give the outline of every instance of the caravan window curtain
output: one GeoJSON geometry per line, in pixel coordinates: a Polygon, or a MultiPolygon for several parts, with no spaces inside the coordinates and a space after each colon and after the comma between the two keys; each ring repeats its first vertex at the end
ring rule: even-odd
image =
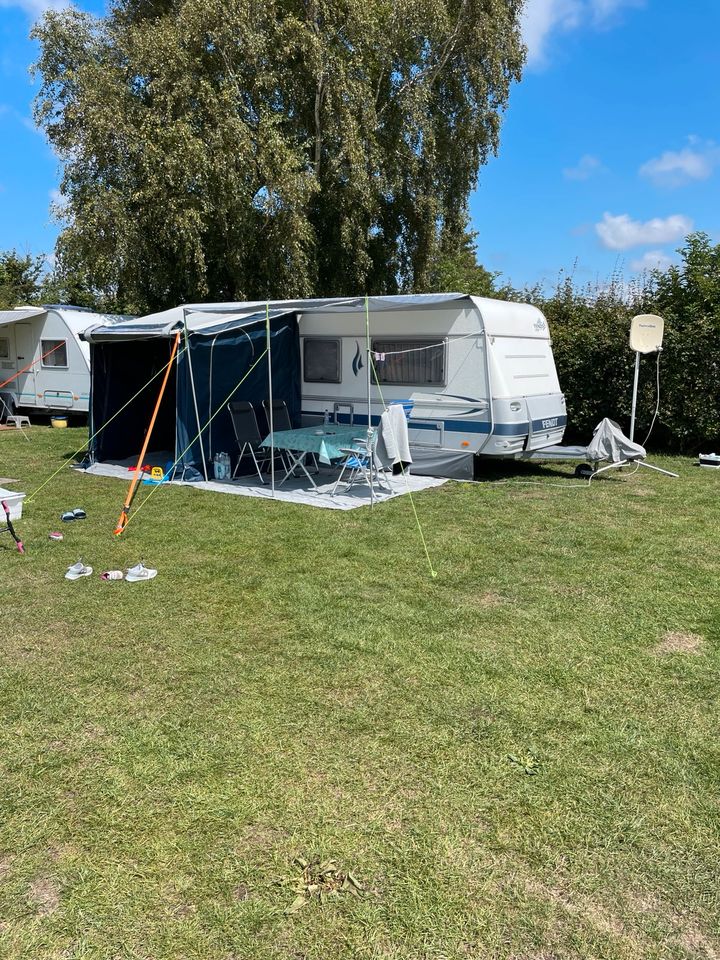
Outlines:
{"type": "Polygon", "coordinates": [[[391,385],[432,385],[441,386],[445,384],[445,343],[428,340],[401,340],[373,340],[372,349],[375,356],[374,363],[377,374],[377,383],[391,385]]]}
{"type": "Polygon", "coordinates": [[[320,382],[337,383],[341,382],[340,362],[341,350],[341,343],[339,339],[314,338],[304,338],[304,382],[320,382]]]}
{"type": "Polygon", "coordinates": [[[42,367],[68,367],[67,348],[67,343],[63,340],[41,340],[41,351],[44,356],[42,363],[42,367]]]}

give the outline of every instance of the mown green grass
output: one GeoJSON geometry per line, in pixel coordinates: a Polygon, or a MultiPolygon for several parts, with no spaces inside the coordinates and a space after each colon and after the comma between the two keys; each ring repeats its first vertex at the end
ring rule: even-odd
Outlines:
{"type": "MultiPolygon", "coordinates": [[[[111,535],[126,491],[118,481],[63,472],[26,510],[20,528],[29,552],[23,558],[0,536],[2,627],[0,755],[0,956],[11,958],[119,958],[229,960],[276,958],[709,958],[718,957],[719,786],[718,695],[719,641],[717,475],[676,459],[679,481],[642,471],[576,488],[567,468],[516,472],[534,483],[448,484],[415,497],[438,578],[430,577],[407,496],[370,511],[345,513],[161,487],[118,540],[111,535]],[[289,914],[298,857],[337,859],[365,888],[289,914]],[[80,556],[99,572],[143,559],[160,571],[151,583],[66,582],[63,571],[80,556]],[[668,631],[702,636],[701,652],[659,655],[654,648],[668,631]],[[83,505],[89,519],[65,527],[59,513],[83,505]],[[52,544],[46,533],[61,526],[66,540],[52,544]]],[[[82,432],[36,427],[28,444],[19,434],[0,434],[0,475],[17,477],[29,494],[82,439],[82,432]]]]}

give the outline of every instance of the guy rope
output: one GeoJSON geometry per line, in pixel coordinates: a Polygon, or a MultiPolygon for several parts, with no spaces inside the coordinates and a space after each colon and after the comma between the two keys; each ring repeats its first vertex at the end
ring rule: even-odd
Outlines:
{"type": "Polygon", "coordinates": [[[114,535],[121,535],[128,519],[129,512],[136,489],[142,475],[142,466],[169,378],[171,367],[178,349],[181,333],[177,332],[170,357],[165,372],[156,403],[134,473],[130,483],[124,506],[119,517],[117,525],[114,531],[114,535]]]}

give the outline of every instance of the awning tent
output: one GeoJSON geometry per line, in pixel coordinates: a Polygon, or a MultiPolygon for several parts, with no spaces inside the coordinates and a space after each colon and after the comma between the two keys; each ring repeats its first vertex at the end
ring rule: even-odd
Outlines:
{"type": "MultiPolygon", "coordinates": [[[[226,400],[248,400],[259,410],[270,395],[267,357],[262,356],[267,344],[267,320],[269,316],[273,400],[285,400],[294,426],[299,426],[301,404],[299,318],[317,312],[365,312],[365,297],[306,300],[182,305],[159,313],[119,323],[91,326],[82,335],[91,345],[90,457],[94,461],[122,460],[140,452],[158,387],[144,386],[167,365],[176,335],[180,333],[180,347],[154,427],[151,450],[171,450],[183,475],[199,479],[215,453],[235,450],[235,441],[226,400]],[[127,403],[139,391],[137,399],[127,403]]],[[[466,297],[461,294],[429,294],[369,298],[370,313],[434,306],[466,297]]],[[[260,422],[261,432],[268,424],[260,422]]]]}
{"type": "MultiPolygon", "coordinates": [[[[203,457],[208,464],[217,451],[233,452],[236,444],[226,400],[250,400],[258,411],[269,396],[268,361],[263,355],[267,344],[266,316],[264,312],[237,312],[219,317],[187,313],[187,350],[184,322],[151,325],[136,320],[122,326],[119,336],[102,335],[111,328],[94,328],[84,333],[91,345],[90,457],[94,461],[122,460],[139,453],[161,379],[159,373],[168,363],[176,333],[181,333],[180,346],[153,430],[151,450],[172,450],[179,469],[187,478],[203,475],[203,457]],[[153,383],[142,389],[154,377],[153,383]]],[[[269,316],[274,400],[284,400],[294,425],[300,424],[300,361],[298,327],[294,313],[273,310],[269,316]]]]}

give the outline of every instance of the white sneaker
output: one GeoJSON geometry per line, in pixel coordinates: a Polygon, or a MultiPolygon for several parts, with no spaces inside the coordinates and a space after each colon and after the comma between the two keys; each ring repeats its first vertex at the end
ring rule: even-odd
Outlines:
{"type": "Polygon", "coordinates": [[[93,571],[92,567],[83,564],[82,559],[75,564],[69,567],[64,577],[69,580],[75,580],[92,575],[93,571]]]}
{"type": "Polygon", "coordinates": [[[152,579],[156,577],[158,572],[156,569],[146,568],[142,562],[140,562],[135,566],[127,570],[126,573],[125,579],[130,582],[138,582],[152,579]]]}

